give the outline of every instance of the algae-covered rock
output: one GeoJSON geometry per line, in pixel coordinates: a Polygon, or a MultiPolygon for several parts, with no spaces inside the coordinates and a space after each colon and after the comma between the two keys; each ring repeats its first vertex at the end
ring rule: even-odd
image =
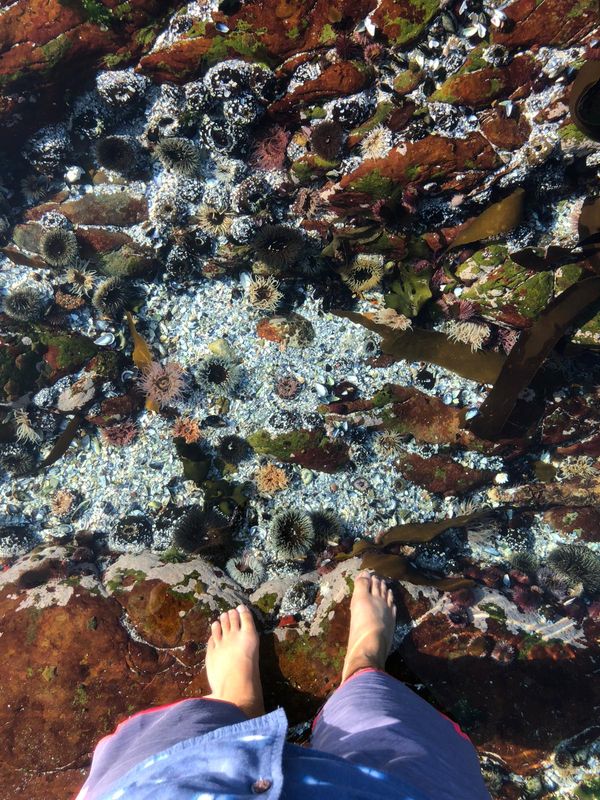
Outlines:
{"type": "Polygon", "coordinates": [[[257,334],[260,338],[286,346],[297,347],[304,347],[310,344],[315,338],[314,328],[308,319],[299,314],[293,312],[285,316],[276,316],[263,319],[258,322],[256,328],[257,334]]]}
{"type": "Polygon", "coordinates": [[[117,250],[106,253],[99,257],[99,265],[102,272],[106,275],[120,277],[141,277],[150,278],[157,268],[158,263],[153,254],[146,252],[140,252],[139,248],[132,247],[131,245],[126,244],[117,250]]]}
{"type": "Polygon", "coordinates": [[[488,65],[481,67],[478,60],[476,69],[471,69],[473,62],[468,59],[462,71],[449,77],[431,96],[431,101],[482,108],[490,106],[494,100],[507,97],[518,91],[522,94],[527,94],[537,73],[537,67],[534,60],[529,56],[524,55],[515,57],[506,67],[495,67],[488,65]]]}
{"type": "Polygon", "coordinates": [[[424,458],[415,453],[404,453],[396,461],[396,466],[406,479],[421,486],[425,487],[428,491],[445,495],[461,495],[491,481],[494,475],[492,471],[466,468],[448,456],[435,455],[424,458]]]}
{"type": "Polygon", "coordinates": [[[270,455],[280,461],[299,464],[306,468],[328,473],[334,472],[342,468],[349,460],[348,448],[346,444],[329,439],[321,428],[310,430],[303,429],[287,433],[272,435],[266,430],[258,431],[248,436],[248,442],[258,454],[270,455]]]}

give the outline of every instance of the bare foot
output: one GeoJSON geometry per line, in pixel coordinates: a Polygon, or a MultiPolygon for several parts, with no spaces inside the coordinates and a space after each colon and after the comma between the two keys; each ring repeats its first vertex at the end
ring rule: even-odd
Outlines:
{"type": "Polygon", "coordinates": [[[367,572],[362,572],[356,577],[351,604],[351,618],[347,651],[342,674],[342,682],[359,669],[370,667],[383,670],[390,651],[395,628],[396,612],[392,591],[388,589],[384,580],[367,572]]]}
{"type": "Polygon", "coordinates": [[[205,661],[208,680],[212,691],[207,697],[230,702],[236,705],[250,718],[258,717],[265,713],[258,663],[259,639],[251,612],[245,605],[220,615],[220,620],[211,624],[212,634],[207,644],[205,661]]]}

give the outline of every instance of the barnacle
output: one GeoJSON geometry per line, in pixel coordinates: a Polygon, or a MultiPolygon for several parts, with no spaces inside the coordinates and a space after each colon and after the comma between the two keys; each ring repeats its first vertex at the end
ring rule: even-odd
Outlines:
{"type": "Polygon", "coordinates": [[[215,236],[226,235],[231,228],[232,220],[231,216],[224,210],[208,203],[203,203],[198,207],[195,217],[195,221],[201,229],[215,236]]]}
{"type": "Polygon", "coordinates": [[[315,532],[310,516],[301,510],[291,508],[279,511],[272,519],[269,531],[269,540],[277,558],[282,560],[300,558],[305,556],[315,541],[315,532]]]}
{"type": "Polygon", "coordinates": [[[158,192],[153,201],[150,210],[150,216],[155,223],[159,226],[181,226],[186,222],[188,215],[187,205],[182,196],[169,189],[158,192]]]}
{"type": "Polygon", "coordinates": [[[44,232],[41,237],[39,247],[41,255],[47,263],[53,266],[65,266],[77,256],[77,240],[73,231],[60,227],[53,227],[44,232]]]}
{"type": "Polygon", "coordinates": [[[197,148],[191,140],[181,137],[164,137],[156,144],[155,153],[164,167],[178,174],[186,176],[192,176],[197,172],[200,161],[199,153],[197,148]]]}
{"type": "Polygon", "coordinates": [[[130,137],[124,136],[112,135],[103,138],[98,141],[95,148],[96,158],[100,166],[106,169],[122,173],[127,173],[131,168],[135,160],[135,149],[130,137]]]}
{"type": "Polygon", "coordinates": [[[300,256],[305,244],[304,236],[298,229],[282,225],[268,225],[262,226],[253,242],[256,258],[272,271],[281,271],[293,266],[300,256]]]}
{"type": "Polygon", "coordinates": [[[219,395],[226,395],[235,390],[240,378],[240,368],[230,359],[225,357],[214,355],[209,355],[201,361],[197,371],[197,380],[207,392],[219,395]]]}
{"type": "Polygon", "coordinates": [[[84,297],[57,289],[54,297],[56,305],[61,308],[69,311],[73,311],[82,308],[85,304],[84,297]]]}
{"type": "Polygon", "coordinates": [[[236,465],[246,458],[249,455],[250,449],[248,442],[244,439],[235,435],[227,435],[220,440],[216,448],[217,453],[226,463],[236,465]]]}
{"type": "Polygon", "coordinates": [[[12,288],[4,299],[2,310],[9,316],[19,321],[26,322],[36,322],[41,320],[45,316],[51,305],[51,297],[45,293],[34,282],[24,282],[12,288]]]}
{"type": "Polygon", "coordinates": [[[446,323],[444,329],[447,335],[450,340],[464,343],[469,345],[472,351],[480,350],[489,337],[490,333],[490,329],[488,325],[481,323],[466,321],[455,321],[453,320],[446,323]]]}
{"type": "Polygon", "coordinates": [[[557,576],[565,580],[571,585],[578,583],[582,584],[586,592],[593,594],[600,592],[600,557],[586,545],[576,544],[567,544],[555,548],[549,555],[547,560],[549,566],[557,576]]]}
{"type": "Polygon", "coordinates": [[[313,151],[319,156],[329,161],[335,160],[340,152],[344,138],[344,134],[342,126],[338,123],[333,121],[325,121],[316,124],[311,130],[310,140],[313,151]]]}
{"type": "Polygon", "coordinates": [[[66,281],[70,286],[71,290],[75,295],[80,296],[87,295],[94,287],[94,281],[96,277],[96,272],[87,268],[89,262],[82,261],[78,261],[76,265],[69,268],[66,272],[66,281]]]}
{"type": "Polygon", "coordinates": [[[263,311],[274,312],[282,299],[283,295],[279,288],[279,282],[272,276],[254,276],[248,287],[247,294],[249,302],[255,307],[263,311]]]}
{"type": "Polygon", "coordinates": [[[255,589],[261,584],[265,577],[266,571],[262,562],[248,553],[244,553],[239,557],[234,557],[228,560],[225,566],[225,569],[229,576],[241,586],[248,589],[255,589]]]}
{"type": "Polygon", "coordinates": [[[184,370],[180,365],[174,362],[169,362],[163,365],[157,362],[153,362],[145,368],[139,382],[140,387],[149,400],[161,407],[181,399],[185,390],[186,383],[184,370]]]}
{"type": "Polygon", "coordinates": [[[379,284],[384,274],[384,257],[374,254],[359,254],[348,267],[344,268],[340,273],[343,281],[354,293],[360,294],[373,288],[379,284]]]}
{"type": "Polygon", "coordinates": [[[273,464],[269,463],[258,468],[254,476],[255,483],[259,492],[264,493],[269,495],[287,488],[289,481],[287,474],[283,469],[273,464]]]}
{"type": "Polygon", "coordinates": [[[112,277],[103,281],[96,289],[92,298],[92,304],[102,315],[112,318],[116,318],[120,317],[125,308],[132,302],[132,292],[128,283],[119,277],[112,277]]]}

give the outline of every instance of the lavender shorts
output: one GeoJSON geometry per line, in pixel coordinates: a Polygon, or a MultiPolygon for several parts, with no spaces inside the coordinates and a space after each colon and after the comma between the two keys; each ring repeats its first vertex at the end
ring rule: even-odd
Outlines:
{"type": "MultiPolygon", "coordinates": [[[[353,763],[396,775],[433,800],[489,800],[474,747],[458,726],[397,680],[380,670],[366,669],[358,672],[345,681],[329,698],[314,721],[310,748],[334,755],[353,763]]],[[[187,699],[171,705],[140,712],[121,723],[115,733],[102,739],[95,750],[90,773],[85,784],[88,790],[85,798],[99,798],[118,779],[150,755],[167,749],[182,740],[199,736],[221,727],[244,721],[246,717],[234,704],[208,699],[187,699]]],[[[283,765],[299,751],[307,753],[305,749],[286,744],[283,765]]]]}

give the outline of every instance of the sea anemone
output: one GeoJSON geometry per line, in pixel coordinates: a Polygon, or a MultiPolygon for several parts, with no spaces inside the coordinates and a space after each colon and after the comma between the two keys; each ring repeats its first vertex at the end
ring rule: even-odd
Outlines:
{"type": "Polygon", "coordinates": [[[95,387],[92,378],[88,375],[84,375],[60,393],[56,405],[59,410],[66,413],[80,409],[93,399],[95,392],[95,387]]]}
{"type": "Polygon", "coordinates": [[[292,212],[298,216],[309,219],[317,216],[326,207],[326,202],[318,190],[312,189],[305,187],[301,187],[298,192],[294,201],[290,208],[292,212]]]}
{"type": "Polygon", "coordinates": [[[393,146],[394,142],[393,134],[389,129],[382,125],[378,125],[363,138],[360,144],[361,154],[366,159],[376,159],[385,157],[393,146]]]}
{"type": "Polygon", "coordinates": [[[256,276],[252,278],[247,290],[248,301],[256,308],[268,312],[274,312],[282,299],[283,294],[279,289],[279,282],[272,276],[256,276]]]}
{"type": "Polygon", "coordinates": [[[31,420],[27,412],[23,409],[19,409],[14,412],[14,423],[16,431],[17,440],[20,442],[39,443],[42,439],[41,435],[33,428],[31,420]]]}
{"type": "Polygon", "coordinates": [[[39,246],[40,254],[48,264],[58,267],[66,265],[77,257],[77,240],[73,231],[60,227],[53,227],[44,232],[41,237],[39,246]]]}
{"type": "Polygon", "coordinates": [[[360,294],[373,288],[379,284],[384,274],[384,260],[383,256],[372,254],[359,254],[349,266],[340,272],[343,281],[354,294],[360,294]]]}
{"type": "Polygon", "coordinates": [[[299,380],[292,375],[287,375],[278,379],[275,386],[275,393],[280,397],[284,399],[292,399],[297,396],[301,389],[301,384],[299,380]]]}
{"type": "Polygon", "coordinates": [[[44,175],[31,174],[22,179],[21,184],[21,191],[27,204],[36,203],[45,198],[51,189],[52,181],[51,177],[44,175]]]}
{"type": "Polygon", "coordinates": [[[230,359],[222,356],[214,355],[209,355],[201,361],[196,374],[198,381],[207,392],[218,395],[226,395],[234,391],[239,382],[240,376],[240,368],[230,359]]]}
{"type": "Polygon", "coordinates": [[[77,497],[75,493],[70,491],[67,489],[59,489],[53,496],[50,503],[50,510],[53,515],[60,518],[68,516],[73,509],[77,497]]]}
{"type": "Polygon", "coordinates": [[[130,445],[134,440],[138,433],[138,427],[133,420],[126,420],[123,422],[108,426],[100,429],[104,441],[111,445],[121,447],[130,445]]]}
{"type": "Polygon", "coordinates": [[[152,220],[159,226],[181,226],[187,221],[188,215],[188,210],[187,205],[183,197],[168,189],[158,192],[151,205],[150,214],[152,220]]]}
{"type": "Polygon", "coordinates": [[[506,328],[498,328],[498,339],[502,348],[506,354],[509,354],[519,339],[520,332],[514,329],[506,328]]]}
{"type": "Polygon", "coordinates": [[[104,316],[115,319],[120,317],[127,306],[131,303],[133,298],[131,288],[127,282],[118,277],[112,277],[103,281],[96,289],[92,298],[92,305],[104,316]]]}
{"type": "Polygon", "coordinates": [[[334,161],[339,154],[344,138],[343,128],[339,123],[331,121],[325,121],[316,124],[311,130],[310,140],[313,151],[322,158],[328,161],[334,161]]]}
{"type": "Polygon", "coordinates": [[[328,544],[337,544],[341,536],[342,528],[338,516],[333,512],[326,509],[320,509],[310,513],[310,519],[312,523],[314,534],[314,540],[317,545],[322,547],[328,544]]]}
{"type": "Polygon", "coordinates": [[[88,262],[79,262],[74,266],[69,268],[66,272],[66,281],[70,286],[71,290],[75,295],[80,296],[86,295],[93,290],[96,273],[92,270],[88,269],[88,262]]]}
{"type": "Polygon", "coordinates": [[[287,146],[290,138],[290,134],[286,129],[279,125],[273,125],[255,142],[253,151],[249,162],[253,166],[266,171],[282,169],[285,163],[287,146]]]}
{"type": "Polygon", "coordinates": [[[254,173],[240,182],[233,190],[231,196],[231,204],[234,211],[238,214],[256,214],[263,209],[268,203],[271,189],[268,183],[261,177],[259,173],[254,173]]]}
{"type": "Polygon", "coordinates": [[[461,342],[469,345],[473,352],[480,350],[489,337],[490,333],[490,329],[488,325],[481,323],[465,321],[450,321],[446,323],[444,330],[451,341],[461,342]]]}
{"type": "Polygon", "coordinates": [[[14,442],[12,443],[0,444],[0,470],[3,470],[17,477],[29,474],[34,471],[36,464],[36,460],[32,451],[24,444],[14,442]]]}
{"type": "Polygon", "coordinates": [[[493,659],[501,664],[508,664],[513,662],[517,655],[515,647],[508,641],[504,640],[498,640],[495,644],[490,654],[493,659]]]}
{"type": "Polygon", "coordinates": [[[269,531],[269,540],[277,558],[281,560],[302,558],[308,553],[315,540],[315,531],[310,516],[301,510],[291,508],[280,511],[273,517],[269,531]]]}
{"type": "Polygon", "coordinates": [[[236,435],[227,435],[220,440],[216,448],[217,453],[227,464],[237,465],[249,455],[250,447],[246,440],[236,435]]]}
{"type": "Polygon", "coordinates": [[[391,308],[381,308],[373,314],[372,320],[378,324],[385,325],[395,330],[399,330],[404,331],[412,328],[412,321],[404,315],[397,312],[391,308]]]}
{"type": "Polygon", "coordinates": [[[385,430],[376,435],[374,446],[377,453],[384,458],[397,455],[401,452],[403,437],[398,431],[392,430],[385,430]]]}
{"type": "Polygon", "coordinates": [[[186,444],[190,444],[198,442],[201,437],[201,432],[199,422],[195,419],[188,417],[181,417],[174,422],[172,429],[172,434],[174,438],[179,438],[184,440],[186,444]]]}
{"type": "Polygon", "coordinates": [[[239,557],[234,557],[228,560],[225,566],[225,569],[229,576],[241,586],[247,589],[255,589],[261,584],[265,577],[266,573],[265,567],[261,561],[248,553],[244,553],[239,557]]]}
{"type": "Polygon", "coordinates": [[[177,174],[185,176],[192,176],[197,172],[200,161],[199,153],[197,148],[191,140],[181,137],[165,137],[160,140],[156,146],[155,152],[163,166],[177,174]]]}
{"type": "Polygon", "coordinates": [[[558,577],[563,579],[571,585],[581,583],[585,591],[590,594],[600,593],[600,557],[586,545],[576,544],[567,544],[555,548],[549,555],[547,560],[549,566],[558,577]]]}
{"type": "Polygon", "coordinates": [[[141,515],[129,515],[119,519],[113,537],[116,545],[126,547],[132,544],[141,545],[148,548],[152,543],[152,527],[150,521],[145,517],[141,515]]]}
{"type": "Polygon", "coordinates": [[[294,265],[300,256],[305,245],[304,237],[298,229],[279,224],[275,225],[263,225],[253,243],[257,260],[261,261],[270,271],[277,271],[284,270],[294,265]]]}
{"type": "Polygon", "coordinates": [[[10,290],[3,302],[3,311],[12,318],[22,322],[38,322],[45,316],[51,305],[51,299],[50,295],[44,292],[34,283],[28,282],[17,285],[10,290]]]}
{"type": "Polygon", "coordinates": [[[232,223],[232,219],[225,210],[208,203],[204,203],[199,206],[195,216],[195,220],[200,229],[214,236],[226,235],[229,231],[232,223]]]}
{"type": "Polygon", "coordinates": [[[267,464],[258,468],[254,476],[255,483],[259,492],[269,495],[287,488],[289,481],[287,474],[283,469],[273,464],[267,464]]]}
{"type": "Polygon", "coordinates": [[[102,138],[98,141],[95,149],[97,161],[103,168],[121,173],[126,173],[130,170],[135,160],[135,150],[130,137],[124,136],[113,135],[102,138]]]}
{"type": "Polygon", "coordinates": [[[186,384],[184,369],[178,364],[174,362],[168,362],[163,365],[157,362],[153,362],[144,369],[139,382],[140,387],[149,400],[162,408],[181,399],[184,393],[186,384]]]}
{"type": "Polygon", "coordinates": [[[200,555],[210,561],[219,565],[224,565],[231,551],[230,530],[230,521],[226,516],[216,509],[205,510],[199,505],[188,507],[185,513],[178,521],[174,529],[172,539],[172,544],[185,552],[200,555]]]}

